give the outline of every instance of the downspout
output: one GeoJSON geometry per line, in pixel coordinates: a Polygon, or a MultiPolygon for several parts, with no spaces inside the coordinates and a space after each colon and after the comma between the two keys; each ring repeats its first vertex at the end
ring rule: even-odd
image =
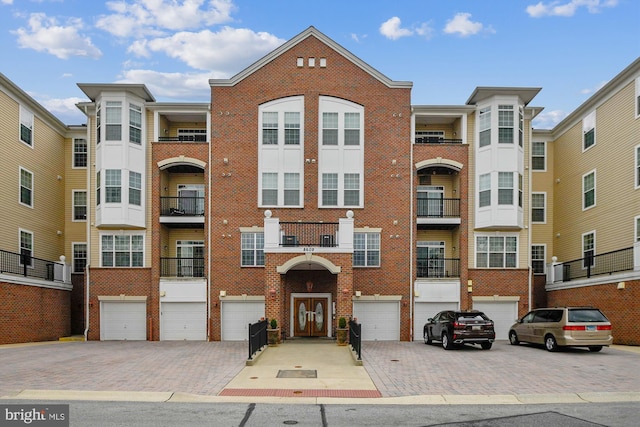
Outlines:
{"type": "MultiPolygon", "coordinates": [[[[87,204],[86,233],[87,257],[84,270],[85,286],[85,319],[84,340],[87,341],[88,337],[90,314],[90,269],[89,267],[91,263],[91,209],[91,172],[92,168],[91,157],[90,125],[87,125],[87,164],[86,189],[87,204]]],[[[87,124],[91,122],[87,111],[87,107],[84,105],[84,112],[87,119],[87,124]]]]}
{"type": "Polygon", "coordinates": [[[211,324],[212,312],[211,301],[212,297],[211,292],[211,223],[212,189],[211,177],[212,159],[212,144],[211,137],[212,133],[211,124],[211,104],[209,104],[207,114],[208,142],[208,153],[207,194],[207,214],[204,219],[207,223],[207,301],[207,311],[208,315],[207,320],[207,340],[211,341],[211,324]]]}
{"type": "Polygon", "coordinates": [[[414,154],[413,150],[414,146],[415,124],[415,115],[412,107],[412,111],[410,125],[410,138],[409,142],[410,146],[410,163],[409,167],[410,191],[410,218],[411,222],[410,231],[410,273],[409,277],[410,285],[410,299],[409,303],[410,309],[410,341],[415,340],[414,333],[415,335],[414,326],[415,321],[414,318],[414,268],[414,249],[413,245],[414,231],[415,226],[414,221],[414,184],[413,177],[414,163],[413,158],[414,154]]]}
{"type": "MultiPolygon", "coordinates": [[[[528,182],[528,206],[529,204],[527,225],[528,235],[528,254],[527,258],[528,262],[528,306],[527,311],[532,311],[532,255],[531,251],[532,245],[532,225],[531,212],[532,186],[532,171],[530,159],[531,159],[532,133],[532,127],[530,123],[529,130],[529,144],[528,169],[529,173],[528,182]]],[[[536,109],[532,109],[534,113],[536,109]]],[[[535,116],[532,112],[532,117],[535,116]]]]}

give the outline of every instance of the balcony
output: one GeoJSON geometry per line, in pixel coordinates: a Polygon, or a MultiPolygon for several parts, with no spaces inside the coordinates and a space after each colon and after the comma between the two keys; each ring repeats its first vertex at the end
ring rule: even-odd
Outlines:
{"type": "Polygon", "coordinates": [[[160,276],[163,277],[199,278],[205,278],[204,269],[204,258],[186,258],[164,257],[160,259],[160,276]]]}
{"type": "Polygon", "coordinates": [[[204,197],[174,197],[160,196],[160,222],[170,227],[193,228],[203,228],[204,224],[205,204],[204,197]]]}
{"type": "Polygon", "coordinates": [[[461,221],[460,212],[460,198],[421,198],[421,194],[419,191],[418,196],[416,209],[417,217],[417,223],[425,228],[442,228],[447,229],[454,228],[460,225],[461,221]]]}
{"type": "Polygon", "coordinates": [[[277,218],[270,218],[270,211],[266,211],[265,215],[264,226],[265,239],[264,248],[266,253],[272,252],[353,252],[353,221],[352,214],[348,213],[348,218],[340,218],[338,222],[304,222],[300,221],[292,222],[282,222],[277,218]]]}
{"type": "Polygon", "coordinates": [[[415,144],[462,144],[464,140],[460,139],[456,139],[446,138],[427,136],[415,136],[415,144]]]}
{"type": "Polygon", "coordinates": [[[418,258],[417,260],[417,278],[460,278],[460,258],[418,258]]]}
{"type": "Polygon", "coordinates": [[[9,274],[54,282],[71,283],[71,265],[64,263],[64,257],[59,261],[54,261],[46,260],[30,256],[28,253],[22,254],[0,250],[0,274],[9,274]]]}

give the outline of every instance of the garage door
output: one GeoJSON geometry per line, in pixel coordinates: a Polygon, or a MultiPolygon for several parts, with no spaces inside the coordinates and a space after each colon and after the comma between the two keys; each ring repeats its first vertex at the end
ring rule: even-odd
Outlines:
{"type": "Polygon", "coordinates": [[[206,325],[207,319],[205,302],[167,302],[161,304],[161,340],[169,341],[172,340],[206,340],[206,325]]]}
{"type": "Polygon", "coordinates": [[[147,336],[146,329],[146,302],[134,301],[136,302],[118,301],[103,301],[101,304],[100,323],[101,333],[101,340],[146,340],[147,336]]]}
{"type": "Polygon", "coordinates": [[[474,301],[473,308],[483,312],[494,321],[496,334],[496,339],[501,340],[507,340],[509,328],[511,327],[517,318],[517,311],[518,303],[515,301],[474,301]]]}
{"type": "Polygon", "coordinates": [[[357,318],[357,322],[361,324],[361,333],[363,341],[398,341],[400,338],[400,313],[399,302],[395,301],[389,302],[385,301],[369,302],[364,302],[360,301],[353,304],[353,316],[357,318]]]}
{"type": "Polygon", "coordinates": [[[249,323],[255,323],[265,316],[264,301],[223,301],[221,304],[221,339],[224,341],[243,341],[248,340],[248,327],[249,323]]]}
{"type": "Polygon", "coordinates": [[[423,340],[423,328],[428,318],[432,318],[439,312],[445,310],[458,310],[458,302],[416,302],[414,308],[414,340],[419,341],[423,340]]]}

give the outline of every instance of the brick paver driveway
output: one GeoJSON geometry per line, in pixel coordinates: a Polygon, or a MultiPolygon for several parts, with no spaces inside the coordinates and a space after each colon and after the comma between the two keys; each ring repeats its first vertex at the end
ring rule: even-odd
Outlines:
{"type": "MultiPolygon", "coordinates": [[[[489,352],[473,346],[445,352],[439,345],[428,345],[418,342],[364,342],[362,353],[365,367],[382,396],[439,395],[551,394],[594,392],[640,392],[640,354],[606,347],[599,354],[580,349],[571,349],[552,354],[541,348],[526,345],[512,346],[505,342],[497,342],[489,352]]],[[[247,355],[247,344],[242,342],[104,342],[92,341],[26,346],[0,346],[0,396],[8,396],[23,389],[180,392],[215,396],[244,368],[247,355]]]]}

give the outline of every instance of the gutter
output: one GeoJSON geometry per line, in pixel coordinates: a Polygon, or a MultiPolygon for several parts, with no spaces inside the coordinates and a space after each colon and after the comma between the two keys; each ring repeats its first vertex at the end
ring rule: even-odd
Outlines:
{"type": "Polygon", "coordinates": [[[87,341],[88,337],[90,314],[90,275],[91,253],[91,205],[91,173],[92,167],[91,158],[90,121],[87,111],[87,105],[83,106],[83,111],[87,119],[87,175],[86,180],[87,184],[86,188],[87,200],[86,236],[87,257],[84,270],[85,288],[85,328],[83,333],[85,341],[87,341]]]}

